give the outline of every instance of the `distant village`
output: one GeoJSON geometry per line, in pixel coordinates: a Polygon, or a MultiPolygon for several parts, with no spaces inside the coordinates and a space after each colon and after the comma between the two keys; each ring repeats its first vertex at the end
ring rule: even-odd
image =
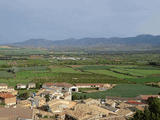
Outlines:
{"type": "Polygon", "coordinates": [[[36,83],[20,84],[16,84],[16,88],[10,87],[4,83],[0,83],[0,120],[125,120],[128,118],[132,117],[136,110],[144,110],[145,107],[148,106],[146,101],[150,97],[155,97],[160,98],[160,95],[141,95],[135,98],[127,98],[113,97],[109,97],[109,96],[104,99],[92,99],[90,98],[82,100],[72,100],[72,93],[79,92],[79,88],[97,88],[101,91],[105,90],[110,89],[116,85],[110,84],[89,84],[81,83],[77,84],[61,83],[44,83],[41,87],[37,92],[33,92],[27,99],[21,99],[17,96],[19,96],[18,90],[23,90],[36,89],[36,83]]]}

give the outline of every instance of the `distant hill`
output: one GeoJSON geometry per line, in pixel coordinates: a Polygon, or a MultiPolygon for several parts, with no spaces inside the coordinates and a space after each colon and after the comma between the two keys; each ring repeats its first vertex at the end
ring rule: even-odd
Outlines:
{"type": "Polygon", "coordinates": [[[48,48],[52,48],[54,43],[52,42],[54,41],[43,39],[29,39],[31,40],[27,40],[23,42],[20,42],[9,44],[13,46],[24,47],[37,47],[48,48]]]}
{"type": "Polygon", "coordinates": [[[37,47],[48,48],[52,48],[56,50],[70,50],[81,49],[86,50],[105,51],[122,51],[141,50],[160,50],[160,36],[146,35],[138,35],[140,36],[132,37],[120,38],[116,37],[110,38],[91,38],[73,39],[59,40],[55,41],[42,39],[32,39],[22,42],[10,44],[10,45],[14,46],[25,47],[37,47]]]}

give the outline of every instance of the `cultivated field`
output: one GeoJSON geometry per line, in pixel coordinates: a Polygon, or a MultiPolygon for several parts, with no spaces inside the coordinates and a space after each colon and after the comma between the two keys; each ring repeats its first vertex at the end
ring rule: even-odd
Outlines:
{"type": "Polygon", "coordinates": [[[120,96],[125,97],[126,95],[129,97],[133,97],[139,94],[155,94],[160,92],[159,88],[156,88],[145,86],[146,83],[155,82],[160,82],[160,67],[158,62],[160,57],[159,54],[143,54],[139,55],[135,54],[128,55],[128,54],[122,56],[121,54],[102,55],[100,54],[77,54],[65,53],[61,54],[61,53],[56,54],[52,51],[50,51],[39,49],[14,48],[0,48],[0,83],[6,83],[10,86],[14,86],[18,83],[24,83],[26,84],[30,82],[34,82],[39,84],[43,84],[45,82],[66,82],[74,84],[77,83],[111,83],[118,84],[118,86],[110,90],[104,92],[96,93],[92,93],[99,97],[102,93],[102,96],[110,95],[111,96],[120,96]],[[80,59],[81,60],[61,60],[53,59],[54,56],[60,57],[63,56],[72,57],[85,58],[84,60],[80,59]],[[156,61],[156,65],[154,62],[147,62],[150,61],[156,61]],[[142,58],[145,57],[146,59],[142,58]]]}

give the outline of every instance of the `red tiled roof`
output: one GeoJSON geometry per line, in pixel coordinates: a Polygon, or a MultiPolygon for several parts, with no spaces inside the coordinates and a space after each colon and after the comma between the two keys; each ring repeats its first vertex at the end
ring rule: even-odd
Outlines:
{"type": "Polygon", "coordinates": [[[0,83],[0,86],[9,86],[5,83],[0,83]]]}
{"type": "Polygon", "coordinates": [[[1,92],[0,94],[0,98],[10,98],[15,97],[15,96],[9,93],[1,92]]]}
{"type": "Polygon", "coordinates": [[[72,87],[73,85],[68,83],[62,82],[60,83],[43,83],[47,86],[51,86],[64,87],[72,87]]]}
{"type": "Polygon", "coordinates": [[[137,104],[138,105],[143,104],[143,103],[135,101],[136,100],[128,100],[127,103],[130,104],[137,104]]]}
{"type": "Polygon", "coordinates": [[[160,98],[160,95],[140,95],[140,98],[143,100],[148,100],[148,98],[152,97],[156,98],[154,97],[159,98],[160,98]]]}
{"type": "Polygon", "coordinates": [[[53,83],[43,83],[47,86],[53,86],[55,84],[53,83]]]}
{"type": "Polygon", "coordinates": [[[78,83],[74,85],[79,86],[89,85],[88,86],[94,85],[98,85],[103,86],[105,84],[97,83],[78,83]]]}

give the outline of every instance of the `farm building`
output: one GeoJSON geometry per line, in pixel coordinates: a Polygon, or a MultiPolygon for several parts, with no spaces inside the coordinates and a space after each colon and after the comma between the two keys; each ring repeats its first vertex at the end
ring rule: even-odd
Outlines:
{"type": "Polygon", "coordinates": [[[78,92],[78,87],[74,86],[73,85],[68,83],[63,82],[61,83],[44,83],[42,86],[42,88],[46,89],[50,89],[53,85],[54,86],[61,89],[62,92],[78,92]]]}
{"type": "Polygon", "coordinates": [[[0,83],[0,89],[7,89],[8,87],[8,85],[4,83],[0,83]]]}
{"type": "Polygon", "coordinates": [[[99,88],[104,86],[104,84],[94,83],[78,83],[74,85],[78,88],[99,88]]]}
{"type": "Polygon", "coordinates": [[[34,83],[28,83],[28,89],[31,89],[36,88],[36,84],[34,83]]]}
{"type": "Polygon", "coordinates": [[[26,89],[27,87],[27,85],[23,84],[17,84],[16,87],[18,89],[26,89]]]}

